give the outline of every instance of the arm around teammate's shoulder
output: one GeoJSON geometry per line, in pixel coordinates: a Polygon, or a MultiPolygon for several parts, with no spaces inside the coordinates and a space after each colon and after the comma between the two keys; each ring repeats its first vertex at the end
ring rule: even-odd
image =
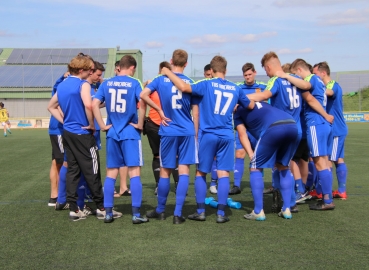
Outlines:
{"type": "Polygon", "coordinates": [[[164,67],[163,67],[161,71],[161,74],[166,76],[170,79],[177,89],[181,91],[182,92],[188,93],[192,93],[192,89],[191,85],[187,84],[170,70],[168,68],[164,67]]]}

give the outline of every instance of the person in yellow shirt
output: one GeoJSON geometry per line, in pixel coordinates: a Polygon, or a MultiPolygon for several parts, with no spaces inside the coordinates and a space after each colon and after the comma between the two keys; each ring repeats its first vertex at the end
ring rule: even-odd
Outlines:
{"type": "Polygon", "coordinates": [[[4,108],[4,103],[2,102],[0,102],[0,122],[3,127],[4,131],[4,137],[7,137],[7,131],[10,135],[11,133],[10,128],[7,127],[9,120],[9,114],[7,110],[7,109],[4,108]]]}

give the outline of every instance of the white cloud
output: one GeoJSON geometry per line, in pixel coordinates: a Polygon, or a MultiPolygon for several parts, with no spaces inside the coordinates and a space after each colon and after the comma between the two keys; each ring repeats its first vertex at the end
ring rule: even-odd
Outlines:
{"type": "Polygon", "coordinates": [[[349,9],[345,11],[326,15],[324,16],[319,17],[319,24],[324,25],[343,25],[358,24],[365,23],[369,22],[369,8],[367,9],[361,10],[353,9],[349,9]]]}
{"type": "Polygon", "coordinates": [[[147,48],[160,48],[164,46],[164,44],[160,42],[154,41],[148,41],[150,42],[146,42],[145,45],[147,48]]]}
{"type": "Polygon", "coordinates": [[[250,42],[254,42],[264,38],[267,38],[272,37],[277,35],[277,32],[265,32],[258,34],[254,34],[238,35],[240,36],[236,39],[240,42],[246,42],[244,43],[250,42]]]}
{"type": "Polygon", "coordinates": [[[204,45],[214,43],[224,43],[229,41],[229,39],[225,36],[223,36],[215,34],[205,34],[207,35],[199,36],[195,37],[189,40],[188,43],[196,45],[204,45]]]}
{"type": "MultiPolygon", "coordinates": [[[[348,2],[347,0],[308,0],[310,1],[302,0],[277,0],[273,2],[273,5],[279,7],[283,8],[286,7],[295,7],[314,6],[322,6],[331,5],[344,4],[348,2]]],[[[350,0],[350,3],[357,2],[363,2],[366,0],[350,0]]]]}
{"type": "Polygon", "coordinates": [[[310,48],[307,48],[295,50],[290,49],[286,48],[281,48],[283,49],[276,50],[277,55],[294,54],[304,54],[313,52],[314,51],[310,48]]]}
{"type": "Polygon", "coordinates": [[[0,30],[0,37],[14,37],[15,35],[15,34],[8,32],[9,31],[0,30]]]}

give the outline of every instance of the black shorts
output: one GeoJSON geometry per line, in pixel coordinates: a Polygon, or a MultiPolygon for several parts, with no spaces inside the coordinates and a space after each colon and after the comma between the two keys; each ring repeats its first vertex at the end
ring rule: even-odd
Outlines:
{"type": "Polygon", "coordinates": [[[52,148],[52,160],[56,159],[55,160],[57,164],[63,164],[64,158],[64,150],[62,138],[62,135],[50,135],[50,139],[52,148]]]}
{"type": "Polygon", "coordinates": [[[151,150],[152,150],[152,154],[155,156],[159,156],[160,142],[160,135],[158,134],[160,126],[151,121],[150,118],[147,118],[144,129],[145,130],[145,134],[147,135],[151,150]]]}
{"type": "Polygon", "coordinates": [[[292,159],[293,161],[297,162],[301,159],[305,160],[303,161],[308,161],[309,159],[309,153],[310,153],[306,138],[302,139],[301,139],[297,149],[292,159]]]}

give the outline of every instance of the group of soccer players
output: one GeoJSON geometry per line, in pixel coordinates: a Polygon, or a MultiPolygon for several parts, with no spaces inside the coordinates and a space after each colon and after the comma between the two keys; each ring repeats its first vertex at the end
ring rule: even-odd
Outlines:
{"type": "Polygon", "coordinates": [[[289,70],[283,69],[277,55],[273,51],[264,55],[261,63],[270,79],[267,85],[255,81],[256,71],[253,64],[247,63],[241,68],[246,82],[237,84],[225,79],[227,62],[223,56],[215,56],[205,68],[204,73],[208,78],[195,82],[184,74],[188,58],[186,50],[174,50],[170,64],[160,64],[160,75],[145,84],[144,90],[140,81],[133,77],[138,63],[132,56],[126,55],[119,62],[116,76],[101,82],[96,93],[91,94],[91,86],[99,81],[104,67],[83,54],[73,58],[68,66],[69,74],[64,75],[54,92],[48,108],[55,120],[59,121],[60,134],[50,134],[53,147],[53,166],[66,162],[57,178],[60,165],[54,169],[50,205],[54,205],[57,210],[70,209],[69,218],[75,222],[93,214],[108,224],[123,215],[113,209],[114,203],[115,182],[120,168],[127,167],[130,180],[130,193],[132,200],[132,224],[141,224],[153,219],[164,220],[167,197],[169,192],[171,174],[176,171],[176,202],[172,224],[181,224],[186,220],[182,212],[190,180],[190,165],[196,165],[196,174],[194,182],[197,208],[195,213],[188,216],[190,220],[205,221],[205,199],[207,192],[206,175],[212,172],[211,193],[217,193],[218,199],[216,223],[224,223],[230,220],[225,214],[228,195],[241,193],[241,181],[244,170],[244,159],[247,154],[250,159],[250,184],[254,202],[254,209],[243,217],[249,220],[265,220],[263,201],[264,186],[263,168],[273,168],[273,208],[282,218],[291,219],[293,213],[298,211],[296,204],[314,196],[323,199],[316,204],[310,205],[310,210],[331,210],[335,208],[333,197],[346,199],[346,185],[347,169],[343,159],[345,137],[348,131],[342,115],[342,91],[338,84],[330,79],[330,71],[326,61],[315,65],[313,70],[316,75],[311,74],[312,67],[302,59],[297,59],[289,66],[289,70]],[[150,136],[149,140],[153,155],[152,169],[157,179],[157,206],[143,217],[140,212],[142,193],[140,169],[143,165],[141,135],[143,129],[150,136]],[[97,126],[106,133],[106,162],[107,174],[102,188],[98,148],[99,141],[93,136],[97,126]],[[332,166],[330,161],[335,162],[339,189],[332,193],[332,166]],[[96,204],[96,211],[84,205],[84,194],[78,190],[89,193],[96,204]],[[106,106],[107,122],[103,121],[100,109],[106,106]],[[234,186],[230,189],[230,171],[234,171],[234,186]],[[149,117],[145,117],[147,104],[151,107],[149,117]],[[309,179],[308,160],[312,162],[309,179]]]}

